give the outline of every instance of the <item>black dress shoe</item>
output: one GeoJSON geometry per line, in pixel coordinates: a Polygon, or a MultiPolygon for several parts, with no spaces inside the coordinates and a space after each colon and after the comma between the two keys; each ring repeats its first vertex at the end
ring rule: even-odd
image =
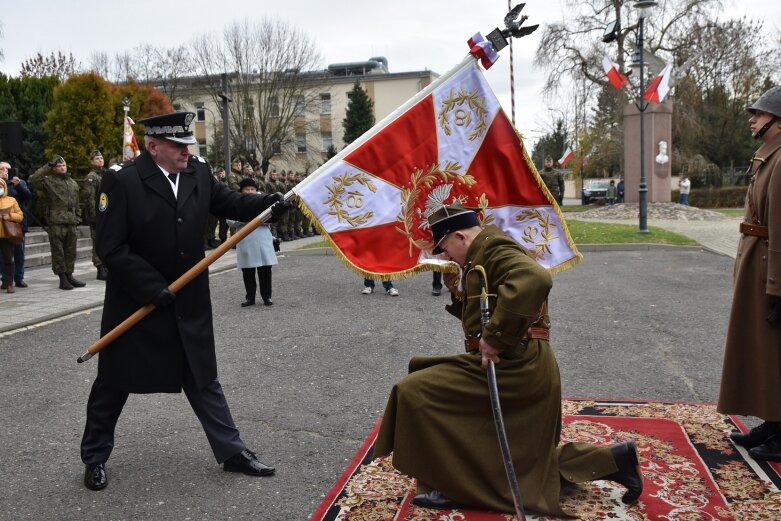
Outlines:
{"type": "Polygon", "coordinates": [[[23,279],[20,279],[16,281],[16,286],[22,288],[27,288],[28,286],[29,285],[25,283],[23,279]]]}
{"type": "Polygon", "coordinates": [[[619,483],[627,488],[627,490],[622,498],[623,503],[630,504],[638,500],[643,490],[643,483],[636,446],[632,440],[609,447],[612,453],[618,469],[615,473],[601,478],[619,483]]]}
{"type": "Polygon", "coordinates": [[[447,497],[437,490],[433,490],[427,493],[417,494],[414,498],[412,503],[417,506],[426,508],[437,509],[448,509],[457,508],[459,505],[447,497]]]}
{"type": "Polygon", "coordinates": [[[85,486],[90,489],[95,491],[103,489],[107,486],[108,482],[106,473],[105,464],[101,463],[102,464],[89,465],[85,465],[84,482],[85,486]]]}
{"type": "Polygon", "coordinates": [[[231,472],[239,472],[253,476],[269,476],[274,474],[276,468],[264,464],[260,462],[252,451],[246,449],[226,460],[223,465],[224,471],[231,472]]]}
{"type": "Polygon", "coordinates": [[[248,299],[241,303],[241,307],[246,307],[255,305],[255,300],[253,299],[248,299]]]}
{"type": "Polygon", "coordinates": [[[440,296],[442,292],[442,288],[436,287],[432,289],[432,295],[435,296],[440,296]]]}
{"type": "Polygon", "coordinates": [[[270,306],[274,304],[270,298],[263,298],[263,301],[265,306],[270,306]]]}
{"type": "Polygon", "coordinates": [[[781,462],[781,433],[776,433],[764,442],[764,443],[753,448],[748,451],[751,457],[756,460],[765,460],[777,462],[781,462]]]}
{"type": "Polygon", "coordinates": [[[745,433],[738,431],[731,432],[729,436],[732,441],[736,444],[749,449],[756,447],[764,443],[773,436],[779,433],[779,423],[766,421],[756,427],[752,428],[749,432],[745,433]]]}

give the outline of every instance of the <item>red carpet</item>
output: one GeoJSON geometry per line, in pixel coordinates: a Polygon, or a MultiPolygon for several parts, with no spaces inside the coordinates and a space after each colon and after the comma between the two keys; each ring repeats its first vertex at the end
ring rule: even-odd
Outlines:
{"type": "MultiPolygon", "coordinates": [[[[637,504],[626,506],[619,500],[625,489],[608,481],[598,481],[567,489],[563,502],[566,509],[584,519],[693,521],[730,520],[781,520],[781,467],[753,461],[741,448],[739,452],[726,435],[736,427],[746,429],[737,419],[718,414],[713,405],[565,400],[563,441],[580,441],[603,445],[630,439],[637,441],[645,483],[643,494],[637,504]]],[[[371,460],[372,447],[377,433],[378,423],[359,452],[313,515],[312,521],[511,521],[515,516],[493,512],[461,509],[442,511],[419,508],[411,504],[415,489],[414,480],[396,471],[390,463],[390,457],[371,460]]],[[[556,518],[527,512],[527,519],[551,520],[556,518]]]]}

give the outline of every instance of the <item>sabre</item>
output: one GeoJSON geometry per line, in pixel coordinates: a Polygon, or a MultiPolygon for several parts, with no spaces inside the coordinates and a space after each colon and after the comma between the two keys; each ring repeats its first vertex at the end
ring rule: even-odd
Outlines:
{"type": "MultiPolygon", "coordinates": [[[[287,192],[281,201],[277,201],[248,223],[205,257],[177,279],[167,289],[175,294],[194,279],[201,273],[253,231],[270,218],[272,209],[275,205],[283,204],[294,197],[294,191],[287,192]]],[[[156,308],[153,304],[148,304],[135,312],[89,347],[82,355],[77,358],[77,363],[83,363],[91,358],[139,322],[156,308]]]]}
{"type": "MultiPolygon", "coordinates": [[[[522,498],[512,459],[502,414],[494,362],[489,359],[488,370],[488,385],[494,420],[506,475],[512,494],[516,517],[521,521],[526,521],[522,498]]],[[[489,299],[491,295],[487,294],[487,275],[482,265],[476,265],[467,272],[467,276],[474,271],[478,273],[480,284],[480,308],[481,324],[484,331],[491,317],[491,312],[489,299]]]]}

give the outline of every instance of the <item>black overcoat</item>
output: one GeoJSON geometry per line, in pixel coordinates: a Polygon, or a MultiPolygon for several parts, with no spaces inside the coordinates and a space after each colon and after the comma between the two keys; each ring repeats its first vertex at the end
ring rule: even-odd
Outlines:
{"type": "MultiPolygon", "coordinates": [[[[204,257],[204,232],[209,214],[246,222],[250,221],[276,200],[273,196],[241,194],[216,181],[203,159],[193,156],[178,180],[178,197],[175,198],[171,184],[146,151],[117,171],[109,170],[103,177],[97,217],[96,250],[109,271],[100,334],[106,334],[139,308],[149,303],[164,289],[204,257]]],[[[108,385],[131,393],[176,392],[181,391],[184,369],[187,362],[199,389],[217,377],[216,359],[208,274],[206,270],[178,292],[174,304],[153,311],[99,354],[98,373],[108,385]]]]}

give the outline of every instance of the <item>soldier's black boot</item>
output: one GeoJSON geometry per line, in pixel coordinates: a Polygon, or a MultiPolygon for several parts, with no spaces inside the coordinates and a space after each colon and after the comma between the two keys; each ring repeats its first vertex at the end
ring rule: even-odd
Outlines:
{"type": "Polygon", "coordinates": [[[74,288],[69,281],[67,277],[67,274],[63,273],[58,274],[60,281],[59,289],[66,290],[70,290],[74,289],[74,288]]]}
{"type": "Polygon", "coordinates": [[[82,287],[86,286],[86,283],[75,279],[71,273],[67,273],[66,276],[69,283],[74,287],[82,287]]]}
{"type": "Polygon", "coordinates": [[[107,280],[107,269],[102,265],[101,265],[97,267],[97,275],[96,279],[104,281],[107,280]]]}
{"type": "Polygon", "coordinates": [[[255,300],[254,296],[252,297],[247,296],[245,301],[241,303],[241,307],[246,307],[255,305],[255,300]]]}
{"type": "Polygon", "coordinates": [[[729,436],[732,441],[736,444],[749,449],[756,447],[763,444],[773,436],[779,433],[779,422],[770,422],[766,421],[761,424],[753,428],[748,433],[743,433],[739,431],[732,431],[729,436]]]}
{"type": "Polygon", "coordinates": [[[613,455],[616,464],[618,468],[616,472],[600,479],[613,481],[625,486],[627,489],[622,498],[622,502],[626,504],[631,504],[638,500],[643,490],[643,483],[636,446],[633,441],[629,441],[611,446],[610,450],[613,455]]]}

